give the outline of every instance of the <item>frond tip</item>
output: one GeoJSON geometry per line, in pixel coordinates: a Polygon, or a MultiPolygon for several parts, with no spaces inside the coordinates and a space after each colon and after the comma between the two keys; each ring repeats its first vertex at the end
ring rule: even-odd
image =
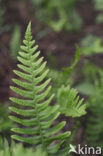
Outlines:
{"type": "Polygon", "coordinates": [[[50,79],[46,79],[47,73],[48,75],[48,70],[44,67],[46,67],[46,62],[43,63],[43,57],[39,58],[40,51],[37,51],[38,46],[36,44],[33,48],[33,46],[35,43],[34,39],[32,42],[31,27],[31,23],[29,23],[25,34],[25,38],[23,42],[24,44],[25,45],[21,46],[21,51],[17,54],[19,54],[18,59],[20,63],[19,65],[18,63],[18,70],[14,70],[14,73],[19,77],[19,81],[18,78],[13,79],[13,81],[16,85],[16,87],[12,86],[11,88],[14,92],[18,94],[18,97],[12,97],[9,99],[13,102],[14,106],[9,108],[12,112],[16,113],[16,116],[10,116],[9,118],[15,122],[20,124],[22,126],[16,128],[12,128],[12,131],[16,133],[16,134],[12,136],[12,138],[21,141],[28,143],[38,145],[42,145],[43,149],[47,151],[47,153],[56,153],[60,147],[64,140],[70,136],[70,132],[60,133],[59,133],[66,123],[62,122],[54,126],[52,126],[52,125],[54,121],[58,117],[60,113],[58,110],[59,109],[58,105],[52,106],[50,106],[50,102],[52,101],[54,95],[49,95],[51,88],[50,83],[50,79]],[[58,143],[54,145],[49,145],[54,141],[58,141],[58,143]]]}

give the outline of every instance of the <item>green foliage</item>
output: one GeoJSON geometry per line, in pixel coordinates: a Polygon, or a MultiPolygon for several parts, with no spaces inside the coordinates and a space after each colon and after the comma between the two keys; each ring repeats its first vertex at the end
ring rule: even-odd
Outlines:
{"type": "Polygon", "coordinates": [[[77,91],[74,89],[72,88],[71,90],[70,86],[64,87],[66,86],[62,86],[58,91],[57,96],[57,101],[60,106],[60,108],[59,108],[61,113],[67,115],[65,116],[79,117],[86,114],[85,108],[86,110],[86,104],[81,104],[83,103],[83,99],[80,100],[80,98],[77,91]]]}
{"type": "Polygon", "coordinates": [[[102,40],[98,37],[91,35],[86,36],[82,41],[81,44],[81,49],[82,53],[86,56],[90,56],[94,54],[102,53],[103,51],[103,49],[102,40]]]}
{"type": "Polygon", "coordinates": [[[87,61],[83,69],[84,79],[85,80],[76,87],[80,93],[84,94],[85,95],[89,98],[87,103],[88,109],[87,108],[88,114],[87,119],[86,130],[88,145],[94,147],[103,147],[103,141],[102,143],[103,137],[103,105],[102,100],[103,102],[103,71],[97,66],[87,61]]]}
{"type": "Polygon", "coordinates": [[[76,87],[79,92],[79,93],[83,94],[87,96],[92,96],[90,95],[94,94],[95,90],[94,85],[95,81],[97,81],[98,77],[98,71],[101,69],[99,67],[93,64],[88,61],[87,60],[82,70],[82,75],[83,73],[84,78],[83,82],[79,83],[76,87]]]}
{"type": "Polygon", "coordinates": [[[103,1],[101,0],[94,0],[94,2],[96,10],[102,11],[103,9],[103,1]]]}
{"type": "Polygon", "coordinates": [[[88,144],[89,144],[95,147],[100,146],[98,147],[103,147],[103,140],[102,142],[103,138],[103,71],[99,71],[100,76],[99,81],[96,82],[94,90],[95,90],[94,94],[92,94],[92,97],[91,95],[88,101],[88,107],[90,115],[88,117],[87,128],[86,130],[87,134],[88,138],[87,136],[88,144]]]}
{"type": "Polygon", "coordinates": [[[101,0],[94,0],[94,4],[95,10],[96,10],[100,13],[97,15],[96,22],[99,23],[103,23],[103,1],[101,0]]]}
{"type": "Polygon", "coordinates": [[[19,156],[17,155],[21,156],[25,156],[23,155],[28,156],[38,156],[42,155],[43,156],[47,156],[46,153],[39,148],[36,149],[38,150],[34,150],[31,148],[24,148],[22,144],[18,143],[20,144],[16,144],[15,142],[12,142],[12,144],[10,148],[6,139],[3,141],[1,137],[0,140],[0,156],[19,156]]]}
{"type": "Polygon", "coordinates": [[[79,15],[80,14],[76,11],[75,7],[75,3],[78,1],[74,0],[68,0],[64,1],[60,0],[48,0],[50,1],[42,0],[32,0],[36,11],[35,10],[36,17],[49,26],[49,27],[53,28],[53,30],[57,32],[62,30],[63,29],[69,31],[76,31],[80,30],[80,29],[82,25],[82,20],[79,15]]]}
{"type": "Polygon", "coordinates": [[[12,60],[16,62],[17,60],[17,53],[19,50],[21,40],[21,36],[20,27],[17,25],[16,25],[13,31],[13,32],[10,42],[10,53],[12,60]]]}
{"type": "Polygon", "coordinates": [[[79,93],[83,94],[87,96],[89,96],[93,94],[94,94],[95,90],[94,91],[94,87],[91,83],[87,82],[82,82],[84,83],[81,83],[78,85],[76,87],[79,92],[79,93]]]}
{"type": "Polygon", "coordinates": [[[5,134],[3,133],[8,133],[9,132],[11,127],[12,127],[12,123],[8,118],[9,112],[8,112],[6,107],[3,106],[3,104],[0,104],[0,133],[5,134]]]}
{"type": "Polygon", "coordinates": [[[79,15],[77,11],[76,10],[72,10],[72,13],[67,14],[66,12],[65,14],[65,8],[62,12],[61,10],[61,14],[60,12],[58,23],[57,21],[51,21],[49,24],[49,25],[54,31],[58,32],[64,29],[64,30],[69,31],[79,31],[82,25],[82,20],[79,15]]]}
{"type": "Polygon", "coordinates": [[[96,19],[96,21],[98,24],[103,23],[103,13],[99,13],[99,14],[96,19]]]}
{"type": "MultiPolygon", "coordinates": [[[[82,69],[82,73],[84,77],[84,80],[82,80],[82,83],[81,83],[76,87],[80,93],[84,94],[84,95],[88,96],[88,100],[89,99],[87,103],[88,108],[87,111],[88,112],[86,126],[87,127],[86,130],[88,145],[94,147],[103,147],[103,112],[103,102],[102,104],[103,98],[103,71],[97,66],[89,61],[89,58],[87,62],[86,60],[84,67],[82,69]]],[[[90,43],[91,49],[94,49],[94,52],[102,52],[102,43],[100,46],[100,41],[98,38],[98,46],[91,44],[93,42],[88,41],[90,40],[88,39],[86,44],[85,43],[85,50],[87,43],[91,42],[90,43]],[[94,48],[91,47],[93,46],[94,48]]],[[[90,49],[88,45],[88,52],[85,53],[85,55],[88,54],[90,54],[86,56],[91,56],[93,53],[89,52],[90,49]]],[[[91,51],[93,52],[93,50],[91,51]]]]}
{"type": "Polygon", "coordinates": [[[65,121],[61,122],[56,125],[52,127],[51,127],[56,118],[60,115],[60,112],[58,111],[59,107],[58,105],[52,106],[49,105],[54,95],[50,95],[48,98],[48,95],[51,89],[50,83],[50,79],[45,80],[47,73],[48,75],[48,70],[45,70],[46,62],[42,63],[43,57],[37,59],[40,53],[39,50],[37,53],[38,46],[31,47],[33,46],[35,42],[34,39],[32,42],[31,29],[31,24],[29,24],[25,35],[24,46],[21,46],[21,52],[19,52],[19,55],[18,60],[22,63],[18,65],[19,70],[14,70],[14,73],[18,76],[23,79],[22,81],[17,79],[13,79],[14,83],[19,87],[16,87],[12,86],[11,89],[18,94],[22,98],[11,97],[10,100],[16,105],[9,108],[11,109],[9,110],[21,116],[15,116],[13,115],[9,117],[12,120],[18,123],[23,126],[16,128],[12,128],[12,131],[18,134],[12,135],[12,138],[21,141],[31,144],[38,145],[42,146],[45,151],[50,154],[57,153],[61,145],[64,141],[66,139],[70,136],[70,132],[59,133],[61,129],[65,126],[66,122],[65,121]],[[51,144],[55,141],[59,141],[54,144],[51,144]],[[23,135],[18,135],[20,134],[25,134],[23,135]],[[23,71],[18,71],[21,70],[23,71]],[[22,109],[25,108],[27,109],[22,109]]]}
{"type": "Polygon", "coordinates": [[[83,71],[84,76],[86,81],[88,82],[95,83],[93,82],[97,79],[98,73],[98,72],[100,69],[100,67],[95,65],[95,64],[92,63],[88,61],[86,62],[85,63],[83,71]]]}

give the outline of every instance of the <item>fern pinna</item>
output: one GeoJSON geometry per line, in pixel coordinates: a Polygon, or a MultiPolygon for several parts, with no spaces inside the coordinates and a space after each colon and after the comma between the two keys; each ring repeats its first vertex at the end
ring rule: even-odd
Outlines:
{"type": "Polygon", "coordinates": [[[53,123],[55,119],[57,119],[60,113],[58,111],[58,105],[52,106],[49,105],[54,95],[48,96],[50,95],[48,95],[51,89],[50,83],[50,79],[45,80],[46,77],[49,71],[45,69],[46,63],[46,62],[42,63],[44,57],[38,58],[40,51],[35,52],[38,48],[38,46],[33,46],[35,42],[34,39],[32,42],[31,29],[31,23],[29,23],[29,24],[26,31],[24,43],[24,46],[21,46],[21,52],[19,52],[19,55],[18,60],[22,63],[17,65],[20,70],[14,70],[14,73],[18,76],[24,80],[13,79],[13,82],[20,88],[12,86],[11,85],[11,89],[22,97],[19,98],[15,97],[11,97],[10,99],[15,105],[12,107],[10,107],[10,110],[15,113],[19,115],[20,116],[15,116],[11,115],[10,118],[11,119],[21,125],[20,128],[12,128],[12,131],[16,133],[15,135],[12,135],[12,138],[17,140],[36,145],[40,145],[43,149],[47,151],[48,154],[52,153],[56,153],[65,139],[69,137],[70,133],[71,132],[60,133],[60,130],[66,125],[65,121],[62,122],[54,126],[52,126],[53,123]],[[51,145],[52,141],[56,141],[56,143],[51,145]]]}

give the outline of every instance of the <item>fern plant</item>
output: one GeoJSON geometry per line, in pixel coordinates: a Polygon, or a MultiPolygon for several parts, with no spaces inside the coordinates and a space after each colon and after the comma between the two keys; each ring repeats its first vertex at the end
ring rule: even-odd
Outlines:
{"type": "Polygon", "coordinates": [[[85,56],[88,56],[86,57],[90,56],[101,53],[103,52],[103,47],[101,38],[93,35],[87,35],[86,37],[82,39],[81,44],[81,50],[85,56]],[[92,46],[91,44],[92,42],[92,46]]]}
{"type": "MultiPolygon", "coordinates": [[[[82,25],[82,20],[78,12],[75,7],[75,3],[78,1],[74,0],[65,0],[67,1],[57,0],[58,1],[52,0],[47,1],[45,0],[32,0],[33,3],[35,8],[35,14],[38,19],[42,22],[50,27],[55,31],[58,32],[62,30],[72,31],[76,31],[80,30],[80,29],[82,25]]],[[[79,1],[81,0],[77,0],[79,1]]]]}
{"type": "Polygon", "coordinates": [[[14,107],[10,107],[10,110],[15,113],[21,116],[17,116],[10,115],[10,119],[22,125],[22,128],[12,128],[12,132],[18,133],[14,135],[12,135],[12,138],[21,141],[31,144],[38,145],[42,146],[45,151],[50,154],[53,153],[57,153],[57,152],[60,147],[60,146],[64,141],[66,139],[70,136],[70,132],[59,133],[61,129],[65,126],[66,122],[64,121],[52,127],[51,127],[56,118],[57,119],[60,114],[58,111],[59,106],[58,105],[52,106],[49,105],[54,95],[51,95],[49,98],[48,95],[51,89],[50,83],[50,79],[45,80],[47,73],[48,75],[48,70],[45,71],[46,62],[42,63],[44,57],[38,58],[40,51],[36,52],[38,46],[36,46],[32,47],[35,42],[34,39],[32,42],[31,29],[31,23],[29,23],[25,36],[25,40],[23,41],[24,45],[25,46],[21,46],[21,50],[22,50],[19,54],[18,60],[22,63],[18,65],[19,70],[14,70],[14,73],[18,76],[24,80],[13,79],[13,82],[19,87],[11,86],[11,89],[19,95],[21,96],[21,98],[13,97],[9,98],[15,105],[14,107]],[[58,141],[56,144],[51,145],[54,141],[58,141]],[[22,134],[25,136],[18,135],[22,134]],[[23,108],[25,107],[26,109],[23,108]]]}
{"type": "Polygon", "coordinates": [[[96,147],[103,147],[103,114],[103,105],[102,100],[103,102],[103,95],[102,97],[103,91],[103,72],[99,67],[95,65],[90,63],[91,62],[87,62],[87,63],[84,68],[84,75],[85,77],[84,82],[78,85],[77,88],[79,91],[80,92],[85,95],[88,96],[88,100],[87,104],[88,110],[87,108],[88,113],[86,127],[87,141],[89,146],[96,147]]]}
{"type": "MultiPolygon", "coordinates": [[[[53,155],[66,156],[68,155],[69,145],[69,137],[71,133],[72,132],[66,131],[67,132],[62,132],[62,130],[66,124],[66,122],[65,121],[55,124],[54,123],[55,120],[59,117],[60,113],[64,113],[60,110],[61,104],[59,103],[53,106],[50,105],[51,102],[54,96],[54,94],[50,94],[51,87],[50,83],[51,79],[46,79],[49,70],[45,68],[46,66],[46,62],[41,62],[43,61],[43,57],[39,57],[41,51],[37,51],[38,47],[36,44],[33,48],[33,46],[35,42],[36,41],[32,40],[31,29],[31,23],[29,23],[25,34],[25,38],[23,42],[24,44],[25,45],[21,46],[21,51],[19,52],[19,56],[17,57],[20,63],[19,65],[18,63],[18,70],[14,70],[14,73],[20,78],[14,78],[13,81],[14,82],[16,86],[11,86],[11,88],[17,95],[18,93],[18,97],[11,97],[10,99],[14,104],[14,106],[11,106],[10,109],[13,113],[9,118],[20,125],[20,126],[10,129],[17,134],[11,135],[13,139],[31,144],[32,144],[37,147],[37,146],[41,147],[46,151],[47,155],[53,155]],[[15,112],[16,115],[14,115],[15,112]]],[[[69,95],[71,101],[68,101],[68,99],[66,96],[68,105],[67,109],[71,112],[68,116],[76,117],[85,114],[85,105],[81,106],[82,100],[79,100],[77,93],[73,92],[69,87],[69,91],[65,93],[69,95]],[[68,109],[71,107],[71,110],[68,109]]],[[[70,73],[74,66],[75,66],[76,62],[67,70],[65,70],[66,74],[68,72],[70,73]]],[[[64,97],[65,99],[65,94],[64,93],[64,97]]],[[[63,101],[65,104],[65,100],[63,101]]]]}
{"type": "Polygon", "coordinates": [[[102,94],[103,92],[103,71],[99,70],[99,80],[96,81],[95,88],[94,87],[95,91],[94,94],[91,96],[90,97],[88,101],[88,109],[90,114],[88,114],[88,119],[86,132],[88,137],[87,136],[88,144],[89,144],[95,147],[100,146],[98,147],[103,147],[103,140],[102,142],[103,138],[103,102],[102,104],[103,98],[102,94]]]}

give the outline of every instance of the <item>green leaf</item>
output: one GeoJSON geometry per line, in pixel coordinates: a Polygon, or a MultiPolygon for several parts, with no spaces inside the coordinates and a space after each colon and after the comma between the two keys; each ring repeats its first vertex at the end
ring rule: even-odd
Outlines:
{"type": "Polygon", "coordinates": [[[71,89],[69,85],[67,87],[63,86],[58,90],[57,97],[57,102],[60,106],[60,111],[61,113],[67,115],[65,116],[79,117],[86,114],[85,108],[86,110],[86,104],[83,104],[83,99],[80,99],[78,95],[78,93],[75,89],[71,89]]]}

